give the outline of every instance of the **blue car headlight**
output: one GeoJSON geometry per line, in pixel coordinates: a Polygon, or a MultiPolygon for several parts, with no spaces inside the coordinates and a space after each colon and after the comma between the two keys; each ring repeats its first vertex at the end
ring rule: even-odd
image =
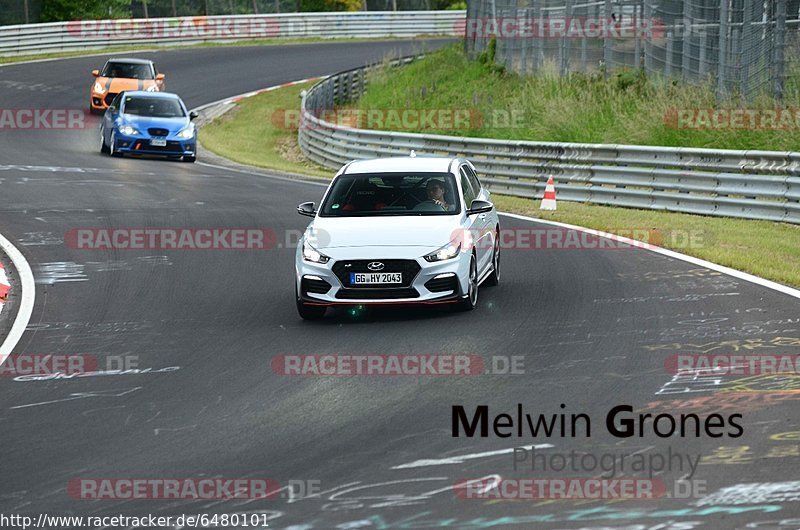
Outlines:
{"type": "Polygon", "coordinates": [[[177,135],[178,138],[185,139],[190,139],[194,138],[195,134],[195,127],[193,124],[188,127],[180,131],[177,135]]]}
{"type": "Polygon", "coordinates": [[[127,136],[138,135],[138,131],[136,129],[129,125],[123,125],[118,128],[118,129],[120,133],[127,136]]]}

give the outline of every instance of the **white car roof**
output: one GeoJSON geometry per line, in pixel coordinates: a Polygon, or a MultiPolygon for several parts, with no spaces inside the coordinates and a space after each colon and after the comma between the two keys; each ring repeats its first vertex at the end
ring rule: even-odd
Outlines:
{"type": "Polygon", "coordinates": [[[451,164],[456,159],[448,157],[431,157],[417,156],[415,157],[395,157],[354,161],[347,166],[344,172],[346,174],[371,173],[406,172],[427,172],[444,173],[449,172],[451,164]]]}

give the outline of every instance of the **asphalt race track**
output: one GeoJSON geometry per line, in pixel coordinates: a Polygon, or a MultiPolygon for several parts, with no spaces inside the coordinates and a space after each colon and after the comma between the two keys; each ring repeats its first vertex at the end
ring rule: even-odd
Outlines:
{"type": "MultiPolygon", "coordinates": [[[[438,308],[337,311],[318,323],[302,322],[295,311],[292,277],[294,250],[281,242],[307,225],[295,211],[297,203],[321,198],[321,185],[202,165],[155,160],[101,156],[94,121],[84,130],[0,130],[0,231],[25,254],[37,278],[36,306],[28,330],[14,351],[19,354],[83,354],[137,358],[139,373],[44,381],[0,380],[0,512],[61,515],[264,513],[272,529],[522,528],[679,530],[692,528],[786,530],[800,528],[798,378],[771,375],[676,381],[664,365],[670,354],[800,353],[800,302],[793,297],[645,250],[505,250],[501,285],[482,288],[479,309],[461,314],[438,308]],[[540,454],[690,455],[704,457],[691,479],[705,482],[706,493],[677,499],[671,485],[689,469],[654,470],[670,494],[654,500],[521,501],[461,499],[453,490],[460,481],[485,477],[597,477],[600,471],[513,470],[512,447],[547,443],[540,454]],[[271,359],[278,354],[478,354],[491,366],[493,356],[524,356],[524,373],[447,377],[286,377],[272,372],[271,359]],[[314,484],[316,494],[232,501],[78,500],[66,492],[71,480],[91,478],[187,478],[191,477],[268,478],[282,484],[314,484]],[[63,240],[69,229],[84,228],[236,227],[267,228],[279,235],[279,247],[263,251],[96,251],[72,249],[63,240]],[[591,436],[451,438],[451,406],[488,405],[492,415],[515,412],[519,403],[528,414],[585,413],[591,418],[591,436]],[[646,429],[646,437],[613,438],[605,430],[605,413],[621,403],[643,412],[742,414],[743,437],[658,438],[646,429]]],[[[259,88],[354,67],[396,50],[407,55],[415,45],[393,41],[296,45],[282,47],[202,48],[146,53],[167,76],[167,85],[192,107],[259,88]]],[[[5,108],[85,108],[91,75],[106,57],[92,57],[0,67],[0,100],[5,108]]],[[[503,217],[504,228],[548,229],[525,221],[503,217]]]]}

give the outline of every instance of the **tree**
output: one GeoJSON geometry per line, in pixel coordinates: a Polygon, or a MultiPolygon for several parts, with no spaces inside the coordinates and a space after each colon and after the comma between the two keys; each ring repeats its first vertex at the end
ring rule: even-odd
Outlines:
{"type": "Polygon", "coordinates": [[[42,5],[41,22],[48,22],[78,20],[92,20],[114,18],[131,18],[130,0],[44,0],[42,5]]]}
{"type": "Polygon", "coordinates": [[[305,12],[316,12],[339,11],[360,11],[363,7],[363,0],[300,0],[300,5],[299,10],[305,12]]]}

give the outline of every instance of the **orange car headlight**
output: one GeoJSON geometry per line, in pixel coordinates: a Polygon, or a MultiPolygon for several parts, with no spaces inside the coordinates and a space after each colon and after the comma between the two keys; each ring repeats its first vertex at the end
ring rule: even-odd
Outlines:
{"type": "Polygon", "coordinates": [[[104,86],[98,82],[96,81],[93,88],[94,92],[101,94],[104,94],[106,91],[104,86]]]}

